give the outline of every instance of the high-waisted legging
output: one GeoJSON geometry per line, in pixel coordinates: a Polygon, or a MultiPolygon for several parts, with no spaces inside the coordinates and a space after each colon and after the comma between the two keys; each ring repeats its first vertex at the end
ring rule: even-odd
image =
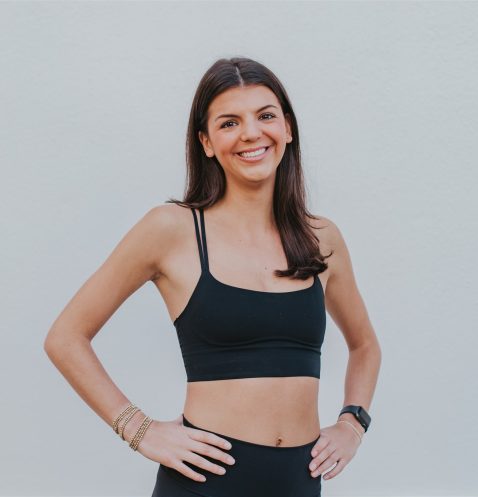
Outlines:
{"type": "Polygon", "coordinates": [[[321,497],[321,475],[312,478],[308,467],[312,459],[311,451],[318,439],[313,440],[307,444],[289,447],[280,447],[258,444],[234,438],[196,426],[187,420],[183,415],[183,425],[213,433],[229,441],[233,447],[223,450],[235,458],[235,463],[231,465],[205,455],[199,454],[206,459],[225,468],[227,473],[221,475],[211,472],[186,461],[183,462],[192,469],[206,477],[206,481],[202,482],[191,479],[173,468],[160,464],[152,497],[311,497],[321,497]]]}

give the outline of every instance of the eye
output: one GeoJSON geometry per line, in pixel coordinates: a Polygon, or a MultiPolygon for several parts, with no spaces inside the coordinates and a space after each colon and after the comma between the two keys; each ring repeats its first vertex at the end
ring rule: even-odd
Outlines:
{"type": "MultiPolygon", "coordinates": [[[[235,123],[235,121],[230,120],[225,122],[219,127],[222,128],[227,128],[232,127],[228,125],[231,123],[235,123]]],[[[270,120],[275,117],[276,117],[275,115],[269,112],[267,112],[263,114],[262,113],[260,117],[267,116],[271,116],[265,120],[270,120]]]]}
{"type": "Polygon", "coordinates": [[[221,125],[220,128],[228,128],[231,126],[226,126],[227,124],[232,123],[235,121],[227,121],[221,125]]]}

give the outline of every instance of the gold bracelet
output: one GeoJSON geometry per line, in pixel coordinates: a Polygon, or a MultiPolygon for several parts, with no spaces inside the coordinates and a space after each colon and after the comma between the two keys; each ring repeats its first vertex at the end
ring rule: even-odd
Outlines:
{"type": "Polygon", "coordinates": [[[130,447],[134,450],[136,450],[139,444],[140,439],[141,439],[145,432],[146,425],[148,424],[150,418],[147,416],[145,416],[140,427],[138,429],[132,439],[130,443],[130,447]]]}
{"type": "Polygon", "coordinates": [[[116,417],[112,424],[113,431],[114,430],[117,434],[118,432],[118,427],[119,423],[130,411],[136,407],[132,404],[129,404],[123,411],[123,412],[116,417]]]}
{"type": "Polygon", "coordinates": [[[145,417],[141,425],[135,434],[129,445],[134,451],[136,451],[147,429],[153,421],[151,417],[145,416],[145,417]]]}
{"type": "Polygon", "coordinates": [[[152,421],[152,419],[147,416],[146,416],[143,421],[140,427],[136,433],[131,441],[130,446],[133,450],[137,450],[138,447],[140,442],[144,435],[147,428],[152,421]]]}
{"type": "Polygon", "coordinates": [[[345,420],[340,420],[336,422],[338,423],[343,422],[341,423],[346,423],[351,426],[354,431],[355,431],[359,438],[361,444],[362,440],[362,436],[355,426],[350,422],[345,420]]]}
{"type": "Polygon", "coordinates": [[[137,407],[134,408],[134,409],[130,411],[130,412],[126,417],[121,427],[120,429],[119,427],[118,433],[121,437],[124,441],[125,440],[124,435],[124,430],[126,425],[137,412],[141,410],[137,407]]]}

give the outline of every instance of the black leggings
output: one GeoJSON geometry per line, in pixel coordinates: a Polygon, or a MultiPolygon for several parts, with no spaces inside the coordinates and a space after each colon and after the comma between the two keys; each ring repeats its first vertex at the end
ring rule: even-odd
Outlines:
{"type": "Polygon", "coordinates": [[[231,449],[225,451],[233,456],[236,462],[231,465],[201,454],[206,459],[225,468],[227,472],[223,475],[210,472],[184,460],[184,464],[207,477],[205,482],[200,482],[187,477],[175,469],[160,464],[152,497],[313,497],[321,497],[321,475],[312,478],[308,467],[312,459],[311,451],[318,438],[304,445],[288,447],[280,447],[258,444],[234,438],[195,426],[185,418],[183,413],[183,425],[213,433],[229,441],[232,445],[231,449]]]}

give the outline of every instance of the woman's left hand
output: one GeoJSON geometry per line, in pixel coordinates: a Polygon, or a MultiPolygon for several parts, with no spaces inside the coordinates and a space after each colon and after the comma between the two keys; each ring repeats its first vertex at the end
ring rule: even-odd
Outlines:
{"type": "Polygon", "coordinates": [[[320,474],[322,474],[332,466],[336,464],[334,468],[323,476],[324,479],[331,479],[341,472],[354,456],[361,442],[358,435],[354,431],[351,426],[347,426],[346,423],[338,423],[321,429],[319,438],[313,448],[311,452],[313,459],[309,465],[309,469],[312,477],[316,477],[320,474]]]}

